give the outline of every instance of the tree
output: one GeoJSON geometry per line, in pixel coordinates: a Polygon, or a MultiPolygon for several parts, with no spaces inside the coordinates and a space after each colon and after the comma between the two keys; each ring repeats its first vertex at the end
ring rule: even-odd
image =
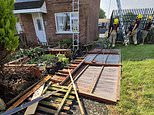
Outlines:
{"type": "Polygon", "coordinates": [[[1,62],[0,60],[0,65],[2,65],[6,62],[4,61],[8,55],[18,47],[19,41],[17,36],[15,36],[16,31],[15,27],[16,23],[16,19],[13,13],[14,5],[14,0],[0,0],[0,58],[1,62]]]}
{"type": "Polygon", "coordinates": [[[103,11],[100,7],[99,16],[99,18],[106,18],[106,16],[104,10],[103,11]]]}

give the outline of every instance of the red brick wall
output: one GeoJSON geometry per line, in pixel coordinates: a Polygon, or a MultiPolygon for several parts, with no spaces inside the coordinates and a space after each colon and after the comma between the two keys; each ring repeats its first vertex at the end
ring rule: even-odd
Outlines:
{"type": "MultiPolygon", "coordinates": [[[[80,0],[80,15],[79,13],[80,19],[79,17],[80,23],[79,27],[80,31],[80,41],[82,44],[89,43],[96,39],[97,33],[98,17],[100,0],[80,0]]],[[[57,41],[63,39],[68,38],[72,38],[72,35],[70,34],[66,35],[62,34],[56,34],[55,15],[55,13],[66,12],[71,12],[72,10],[72,1],[70,0],[46,0],[47,14],[43,14],[43,17],[47,40],[49,44],[57,41]]],[[[36,38],[36,36],[33,22],[31,14],[21,14],[22,24],[23,22],[25,33],[26,31],[27,37],[28,38],[30,42],[31,40],[36,38]]]]}
{"type": "MultiPolygon", "coordinates": [[[[95,40],[97,36],[98,32],[98,22],[99,12],[100,4],[100,0],[80,0],[80,19],[79,17],[80,23],[79,27],[80,29],[80,41],[82,44],[89,43],[95,40]]],[[[63,12],[67,12],[72,11],[72,4],[71,0],[62,0],[64,1],[58,0],[46,0],[47,7],[47,11],[48,13],[43,15],[43,17],[46,23],[45,25],[47,37],[49,42],[53,42],[58,40],[68,38],[72,38],[72,35],[56,34],[55,16],[54,14],[56,13],[63,12]]]]}
{"type": "Polygon", "coordinates": [[[72,35],[56,34],[56,28],[55,17],[55,13],[63,12],[67,12],[72,10],[68,10],[70,5],[71,4],[67,2],[65,3],[61,2],[61,0],[46,0],[47,14],[43,14],[43,18],[45,23],[44,22],[47,38],[47,39],[49,43],[49,44],[57,41],[63,39],[68,38],[72,38],[72,35]]]}
{"type": "Polygon", "coordinates": [[[88,19],[87,36],[88,40],[87,38],[87,43],[91,42],[92,41],[96,40],[96,39],[98,35],[98,22],[99,16],[100,4],[100,0],[89,0],[89,6],[88,19]]]}
{"type": "Polygon", "coordinates": [[[32,18],[32,15],[30,14],[21,14],[19,15],[18,15],[21,21],[23,29],[24,29],[24,33],[26,33],[26,37],[28,42],[30,43],[34,43],[35,40],[36,42],[36,37],[37,39],[34,26],[32,18]]]}
{"type": "Polygon", "coordinates": [[[80,23],[79,25],[80,29],[79,27],[80,31],[80,38],[81,44],[86,44],[88,40],[87,36],[88,22],[88,12],[89,4],[88,0],[80,0],[80,10],[79,17],[80,15],[79,19],[80,23]]]}

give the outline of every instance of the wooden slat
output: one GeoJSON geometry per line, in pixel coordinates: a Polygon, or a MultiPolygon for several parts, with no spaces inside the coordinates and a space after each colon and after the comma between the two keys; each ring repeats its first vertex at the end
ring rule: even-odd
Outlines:
{"type": "Polygon", "coordinates": [[[98,81],[101,75],[104,68],[104,66],[102,66],[100,74],[99,74],[93,82],[91,88],[90,93],[93,93],[94,89],[95,88],[98,81]]]}
{"type": "Polygon", "coordinates": [[[113,104],[117,102],[117,100],[115,99],[111,99],[97,95],[90,93],[89,93],[82,91],[79,90],[79,95],[84,96],[82,97],[86,97],[90,99],[95,100],[102,102],[109,103],[113,104]]]}
{"type": "Polygon", "coordinates": [[[121,73],[121,67],[119,67],[118,77],[117,88],[117,100],[120,100],[120,85],[121,73]]]}
{"type": "MultiPolygon", "coordinates": [[[[43,100],[45,101],[49,101],[50,103],[51,100],[57,102],[58,103],[62,102],[63,98],[61,97],[57,97],[51,96],[53,97],[50,97],[46,99],[43,100]]],[[[71,100],[67,98],[65,103],[68,107],[69,106],[73,104],[72,100],[71,100]]]]}
{"type": "Polygon", "coordinates": [[[68,89],[68,86],[63,86],[55,84],[53,84],[52,87],[54,87],[62,89],[68,89]]]}
{"type": "MultiPolygon", "coordinates": [[[[60,88],[52,87],[54,86],[50,87],[49,86],[48,90],[51,91],[59,89],[60,88]]],[[[67,89],[61,89],[61,92],[67,92],[67,89]]],[[[69,92],[72,94],[75,94],[75,92],[73,91],[69,92]]]]}
{"type": "Polygon", "coordinates": [[[66,80],[66,77],[57,75],[54,75],[51,79],[53,82],[57,83],[58,82],[62,82],[65,78],[66,80]]]}
{"type": "Polygon", "coordinates": [[[71,91],[72,90],[72,86],[71,85],[64,97],[60,104],[56,113],[54,114],[57,115],[60,113],[60,112],[62,108],[63,107],[66,100],[66,99],[71,91]]]}
{"type": "Polygon", "coordinates": [[[75,69],[75,67],[64,67],[64,69],[69,69],[67,68],[71,69],[75,69]]]}
{"type": "Polygon", "coordinates": [[[18,59],[8,62],[6,65],[11,64],[15,64],[20,63],[25,60],[30,59],[26,56],[24,57],[22,57],[18,59]]]}
{"type": "Polygon", "coordinates": [[[56,75],[65,76],[69,75],[68,74],[59,72],[56,72],[56,75]]]}
{"type": "Polygon", "coordinates": [[[88,65],[95,66],[122,66],[122,64],[112,64],[100,63],[90,63],[92,62],[88,63],[90,62],[85,62],[83,63],[88,65]]]}
{"type": "Polygon", "coordinates": [[[73,78],[69,69],[68,69],[70,80],[71,78],[72,85],[75,92],[76,98],[79,105],[79,108],[82,115],[85,115],[85,112],[82,104],[79,98],[79,97],[76,86],[74,82],[73,78]]]}
{"type": "MultiPolygon", "coordinates": [[[[53,114],[57,111],[46,107],[44,107],[39,105],[37,109],[38,110],[43,112],[45,112],[41,114],[41,113],[36,112],[38,113],[36,115],[42,114],[41,115],[45,115],[45,113],[51,114],[53,114]]],[[[67,115],[67,113],[63,112],[59,113],[62,115],[67,115]]]]}
{"type": "Polygon", "coordinates": [[[34,64],[6,64],[5,67],[36,67],[38,65],[34,64]]]}
{"type": "Polygon", "coordinates": [[[120,50],[118,49],[102,49],[104,50],[99,49],[95,49],[93,50],[88,52],[88,54],[112,54],[119,55],[120,54],[120,50]]]}
{"type": "MultiPolygon", "coordinates": [[[[57,94],[53,94],[53,96],[62,97],[64,97],[64,94],[60,93],[55,93],[57,94]]],[[[68,99],[72,100],[76,98],[75,97],[74,95],[70,95],[69,94],[68,99]]],[[[48,90],[47,93],[51,93],[52,92],[48,90]]]]}
{"type": "MultiPolygon", "coordinates": [[[[36,102],[36,103],[32,105],[27,108],[24,114],[25,115],[35,114],[36,109],[39,102],[36,102]]],[[[35,99],[41,96],[42,93],[44,88],[44,83],[39,89],[35,91],[31,100],[35,99]]]]}
{"type": "Polygon", "coordinates": [[[71,49],[50,49],[47,51],[58,51],[56,52],[63,51],[67,51],[71,52],[71,49]]]}
{"type": "Polygon", "coordinates": [[[110,54],[115,55],[119,55],[119,53],[117,52],[88,52],[88,54],[110,54]]]}
{"type": "MultiPolygon", "coordinates": [[[[39,104],[43,105],[57,109],[58,109],[59,105],[59,103],[51,102],[43,101],[42,100],[39,104]]],[[[70,110],[70,107],[66,106],[65,106],[64,105],[63,110],[68,110],[66,111],[70,110]]]]}
{"type": "Polygon", "coordinates": [[[73,64],[79,64],[80,62],[75,61],[73,62],[71,63],[73,64]]]}

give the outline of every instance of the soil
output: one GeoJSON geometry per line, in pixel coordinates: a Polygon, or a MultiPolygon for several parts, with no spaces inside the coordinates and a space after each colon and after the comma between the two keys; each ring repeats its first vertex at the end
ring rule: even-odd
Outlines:
{"type": "Polygon", "coordinates": [[[4,67],[3,70],[0,71],[0,99],[1,97],[4,101],[6,103],[12,99],[27,88],[33,84],[40,79],[35,76],[35,72],[33,68],[25,67],[16,68],[8,67],[4,67]]]}

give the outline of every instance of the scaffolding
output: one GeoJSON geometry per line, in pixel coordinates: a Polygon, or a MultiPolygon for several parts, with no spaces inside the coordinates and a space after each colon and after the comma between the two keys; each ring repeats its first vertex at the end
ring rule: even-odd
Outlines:
{"type": "MultiPolygon", "coordinates": [[[[133,23],[136,18],[138,14],[142,14],[143,16],[142,20],[141,21],[141,25],[140,23],[139,29],[143,29],[145,26],[147,19],[149,16],[153,16],[154,14],[154,8],[144,8],[140,9],[122,9],[121,14],[123,18],[123,20],[122,21],[126,31],[127,29],[131,23],[133,23]]],[[[113,10],[111,18],[113,20],[112,18],[118,15],[118,10],[113,10]]],[[[154,24],[154,19],[153,22],[154,24]]]]}
{"type": "Polygon", "coordinates": [[[123,21],[122,10],[121,4],[120,0],[116,0],[118,9],[118,17],[119,15],[120,25],[119,26],[122,32],[122,34],[124,39],[124,43],[127,47],[127,45],[129,41],[128,41],[125,33],[125,29],[123,21]]]}
{"type": "Polygon", "coordinates": [[[73,13],[77,13],[77,22],[73,20],[72,23],[73,26],[72,31],[73,32],[72,35],[73,47],[73,51],[75,51],[79,49],[79,43],[80,43],[79,39],[80,41],[79,36],[79,0],[72,0],[72,11],[73,13]],[[75,26],[73,25],[77,25],[77,27],[75,26]]]}
{"type": "MultiPolygon", "coordinates": [[[[138,14],[142,14],[143,15],[143,19],[142,17],[141,22],[138,28],[140,29],[138,30],[143,30],[147,21],[147,18],[150,16],[154,16],[154,8],[144,8],[140,9],[123,9],[121,10],[121,14],[122,20],[120,20],[120,24],[122,23],[124,29],[122,32],[122,30],[119,32],[118,39],[116,40],[121,41],[125,40],[123,36],[123,32],[125,31],[125,33],[128,33],[130,24],[132,24],[135,20],[138,14]]],[[[113,10],[111,17],[110,23],[113,23],[114,17],[115,17],[119,15],[119,11],[117,10],[113,10]]],[[[138,36],[141,36],[141,31],[139,31],[138,34],[138,36]]],[[[154,23],[154,18],[152,21],[153,25],[154,23]]],[[[140,39],[140,38],[141,37],[137,38],[140,39]]]]}

